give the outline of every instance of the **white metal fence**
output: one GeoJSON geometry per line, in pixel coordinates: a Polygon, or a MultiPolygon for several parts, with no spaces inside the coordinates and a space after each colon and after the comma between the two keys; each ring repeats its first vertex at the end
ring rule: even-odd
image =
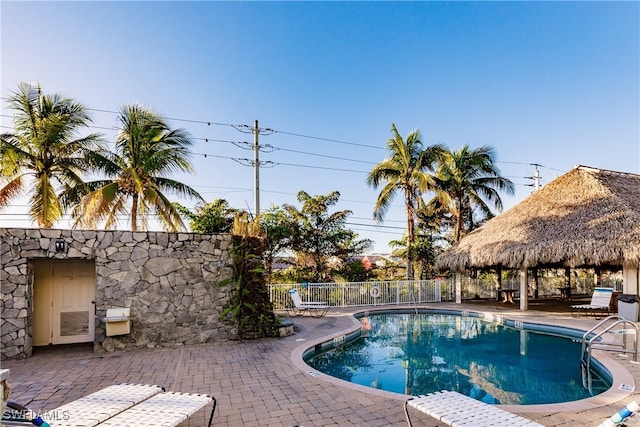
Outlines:
{"type": "Polygon", "coordinates": [[[399,281],[353,282],[337,283],[313,283],[273,284],[267,285],[272,303],[275,309],[286,309],[293,305],[288,291],[297,288],[304,302],[323,301],[334,307],[350,307],[416,303],[429,302],[440,302],[442,298],[441,289],[444,281],[438,280],[401,280],[399,281]]]}
{"type": "MultiPolygon", "coordinates": [[[[429,302],[455,301],[455,288],[453,279],[437,279],[435,280],[422,280],[370,281],[366,282],[271,284],[267,285],[272,303],[275,309],[283,309],[290,308],[292,304],[288,291],[294,288],[298,290],[304,302],[323,301],[334,307],[348,307],[403,304],[429,302]]],[[[471,278],[466,274],[462,278],[461,295],[463,300],[484,299],[497,299],[497,281],[496,277],[471,278]]],[[[566,285],[564,276],[554,277],[540,276],[537,285],[537,296],[541,298],[559,296],[561,292],[557,289],[566,285]]],[[[586,275],[579,277],[571,277],[572,294],[590,295],[596,285],[593,276],[586,275]]],[[[599,286],[611,287],[618,291],[622,290],[621,280],[608,277],[601,277],[599,286]]],[[[520,277],[511,277],[503,280],[502,287],[508,289],[520,289],[520,277]]],[[[536,284],[534,278],[528,277],[529,296],[533,298],[536,294],[536,284]]]]}

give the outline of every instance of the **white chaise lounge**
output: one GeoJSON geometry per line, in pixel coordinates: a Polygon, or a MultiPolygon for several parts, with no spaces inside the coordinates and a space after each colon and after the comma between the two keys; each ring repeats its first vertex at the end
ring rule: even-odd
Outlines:
{"type": "Polygon", "coordinates": [[[541,424],[501,409],[496,405],[491,405],[453,391],[442,391],[406,400],[404,406],[405,414],[408,425],[412,426],[409,414],[409,408],[414,408],[448,425],[456,427],[460,426],[479,427],[491,426],[518,427],[522,426],[533,427],[543,427],[541,424]]]}
{"type": "Polygon", "coordinates": [[[592,313],[598,320],[598,314],[602,316],[608,315],[610,311],[611,299],[613,295],[613,288],[604,288],[596,287],[592,295],[591,302],[587,304],[572,305],[572,317],[578,317],[581,311],[585,314],[592,313]]]}
{"type": "Polygon", "coordinates": [[[289,291],[289,293],[294,305],[293,312],[297,315],[303,315],[307,313],[314,317],[321,317],[326,314],[330,307],[326,302],[303,302],[297,289],[293,289],[289,291]]]}
{"type": "Polygon", "coordinates": [[[55,409],[52,413],[65,415],[61,419],[50,422],[51,427],[76,427],[81,426],[88,427],[99,426],[122,427],[148,425],[158,427],[176,426],[193,414],[213,402],[213,407],[207,426],[211,426],[216,406],[216,399],[209,395],[168,392],[156,385],[131,384],[125,383],[110,386],[55,409]]]}

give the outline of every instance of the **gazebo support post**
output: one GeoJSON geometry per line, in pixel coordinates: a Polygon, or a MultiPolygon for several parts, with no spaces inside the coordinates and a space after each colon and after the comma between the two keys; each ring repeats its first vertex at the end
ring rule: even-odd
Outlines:
{"type": "Polygon", "coordinates": [[[455,295],[457,305],[462,303],[462,294],[461,290],[462,286],[462,275],[460,271],[456,271],[455,276],[455,295]]]}
{"type": "Polygon", "coordinates": [[[623,264],[623,293],[628,294],[639,295],[638,276],[638,266],[629,264],[623,264]]]}
{"type": "Polygon", "coordinates": [[[527,268],[523,266],[520,270],[520,310],[524,311],[528,310],[528,293],[527,272],[527,268]]]}
{"type": "Polygon", "coordinates": [[[497,293],[496,300],[499,301],[500,301],[501,298],[500,291],[502,288],[502,266],[499,266],[497,270],[497,274],[498,284],[496,295],[497,293]]]}

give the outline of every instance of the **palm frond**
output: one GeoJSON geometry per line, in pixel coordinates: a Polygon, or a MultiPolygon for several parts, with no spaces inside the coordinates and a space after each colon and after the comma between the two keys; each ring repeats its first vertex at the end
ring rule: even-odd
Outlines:
{"type": "Polygon", "coordinates": [[[145,199],[148,200],[153,207],[157,218],[162,225],[164,230],[172,232],[183,231],[187,229],[183,221],[179,211],[171,201],[164,196],[164,194],[156,192],[150,187],[145,194],[145,199]]]}
{"type": "Polygon", "coordinates": [[[22,175],[18,175],[1,188],[0,189],[0,209],[7,207],[13,199],[17,197],[23,193],[24,189],[24,180],[22,175]]]}

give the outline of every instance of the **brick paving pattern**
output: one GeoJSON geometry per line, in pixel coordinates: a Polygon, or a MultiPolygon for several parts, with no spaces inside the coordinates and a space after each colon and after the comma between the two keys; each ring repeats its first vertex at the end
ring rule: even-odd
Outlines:
{"type": "MultiPolygon", "coordinates": [[[[293,317],[297,332],[289,337],[246,341],[232,341],[171,348],[161,348],[94,354],[91,345],[65,346],[36,351],[30,359],[4,361],[2,368],[10,369],[11,399],[35,410],[49,410],[110,385],[124,382],[160,385],[171,391],[211,394],[218,402],[213,424],[219,426],[406,426],[403,409],[404,396],[381,393],[356,386],[351,386],[323,375],[313,376],[306,372],[303,365],[292,357],[292,352],[323,337],[341,333],[354,327],[354,322],[348,310],[332,310],[325,318],[293,317]]],[[[640,393],[636,392],[627,398],[615,403],[580,411],[550,413],[540,412],[519,414],[546,426],[596,426],[632,400],[640,400],[640,393]]],[[[587,329],[596,323],[588,318],[573,319],[566,313],[521,312],[515,309],[504,309],[464,304],[464,310],[498,310],[506,317],[527,319],[547,320],[587,329]]],[[[180,426],[206,426],[211,408],[206,407],[180,426]]],[[[441,427],[436,420],[414,410],[411,414],[414,425],[441,427]]],[[[621,363],[631,372],[636,381],[640,378],[640,366],[623,359],[621,363]]],[[[428,307],[461,309],[455,304],[428,305],[428,307]]]]}

